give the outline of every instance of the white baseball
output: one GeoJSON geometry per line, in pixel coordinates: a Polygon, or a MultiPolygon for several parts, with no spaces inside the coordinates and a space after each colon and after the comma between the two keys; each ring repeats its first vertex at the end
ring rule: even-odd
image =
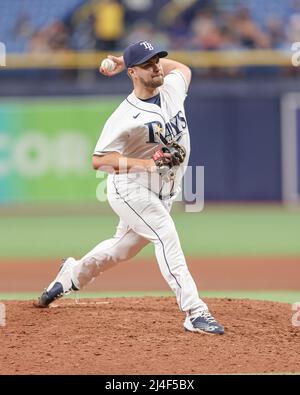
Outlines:
{"type": "Polygon", "coordinates": [[[109,72],[113,71],[115,69],[116,65],[117,64],[110,59],[107,58],[105,59],[101,62],[101,67],[105,70],[109,72]]]}

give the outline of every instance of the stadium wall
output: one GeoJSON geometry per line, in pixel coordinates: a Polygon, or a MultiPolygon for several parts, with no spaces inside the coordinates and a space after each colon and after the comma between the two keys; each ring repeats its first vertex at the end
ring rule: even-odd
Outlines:
{"type": "MultiPolygon", "coordinates": [[[[282,197],[281,128],[280,102],[284,94],[300,90],[293,80],[204,80],[195,77],[186,104],[191,133],[192,153],[190,162],[192,166],[205,166],[205,200],[266,201],[280,201],[282,197]]],[[[0,176],[1,202],[22,201],[41,201],[95,200],[95,187],[97,183],[92,169],[76,167],[72,170],[69,164],[61,159],[63,168],[59,168],[59,162],[51,160],[51,154],[47,150],[48,162],[44,161],[37,155],[44,168],[40,179],[38,173],[31,175],[30,181],[25,174],[16,174],[16,167],[26,172],[17,159],[15,146],[23,135],[38,131],[41,135],[39,143],[44,150],[47,139],[52,141],[52,153],[57,143],[62,151],[71,133],[75,133],[78,140],[83,136],[86,142],[84,156],[87,162],[105,119],[118,104],[130,89],[130,82],[124,77],[107,80],[99,78],[88,84],[86,79],[84,85],[77,81],[44,81],[43,85],[28,80],[11,88],[8,93],[8,86],[2,84],[1,91],[0,130],[1,143],[0,148],[0,176]],[[68,109],[62,116],[56,115],[54,107],[68,109]],[[12,169],[9,175],[5,166],[8,158],[15,163],[10,164],[12,169]],[[28,107],[34,98],[38,100],[39,108],[28,107]],[[23,115],[26,108],[31,115],[23,115]],[[62,131],[65,143],[60,140],[62,131]],[[84,108],[79,114],[77,108],[84,108]],[[49,110],[49,97],[52,103],[49,110]]]]}

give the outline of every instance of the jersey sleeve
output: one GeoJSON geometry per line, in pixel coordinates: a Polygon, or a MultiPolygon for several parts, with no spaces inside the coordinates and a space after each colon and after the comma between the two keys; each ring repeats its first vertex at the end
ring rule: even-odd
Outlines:
{"type": "Polygon", "coordinates": [[[164,80],[164,88],[169,91],[170,91],[170,93],[178,95],[182,102],[184,101],[187,95],[188,88],[188,84],[184,75],[180,70],[174,69],[176,70],[171,71],[168,75],[167,74],[164,80]]]}
{"type": "Polygon", "coordinates": [[[94,155],[98,155],[100,156],[110,152],[117,152],[123,155],[124,148],[128,135],[116,122],[112,122],[108,121],[105,125],[99,138],[94,151],[94,155]]]}

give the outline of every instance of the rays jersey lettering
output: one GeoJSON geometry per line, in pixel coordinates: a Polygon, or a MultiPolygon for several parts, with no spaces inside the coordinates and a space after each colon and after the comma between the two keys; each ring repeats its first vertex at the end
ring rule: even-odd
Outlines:
{"type": "Polygon", "coordinates": [[[182,138],[183,133],[187,126],[187,122],[182,112],[183,111],[179,111],[170,121],[165,124],[165,131],[162,124],[160,121],[155,121],[144,124],[148,127],[149,138],[146,143],[159,143],[158,135],[160,136],[160,140],[165,144],[171,143],[173,140],[178,141],[182,138]]]}
{"type": "MultiPolygon", "coordinates": [[[[184,106],[187,90],[187,86],[186,81],[182,73],[178,69],[165,76],[164,83],[159,89],[161,101],[161,106],[159,107],[154,104],[141,101],[135,94],[133,90],[108,119],[105,124],[94,151],[94,155],[105,155],[111,152],[116,152],[125,157],[144,159],[150,159],[160,143],[165,144],[169,144],[173,141],[177,141],[185,147],[186,151],[186,155],[185,164],[188,163],[190,151],[190,140],[187,120],[185,115],[184,106]]],[[[175,193],[180,190],[182,178],[186,169],[185,165],[181,165],[175,170],[170,180],[162,179],[159,173],[152,172],[150,177],[148,172],[133,173],[114,175],[122,179],[127,178],[136,183],[142,185],[156,193],[162,196],[170,196],[171,191],[175,193]]]]}

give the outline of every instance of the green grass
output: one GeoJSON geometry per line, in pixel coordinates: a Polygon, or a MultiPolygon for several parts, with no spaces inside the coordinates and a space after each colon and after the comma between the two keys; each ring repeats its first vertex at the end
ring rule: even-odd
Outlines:
{"type": "Polygon", "coordinates": [[[250,209],[228,208],[223,209],[211,208],[199,214],[193,215],[187,213],[176,216],[176,223],[181,234],[181,241],[188,254],[210,256],[254,256],[281,255],[285,256],[300,255],[300,212],[291,212],[276,208],[270,209],[254,207],[250,209]]]}
{"type": "MultiPolygon", "coordinates": [[[[287,303],[291,303],[300,302],[300,292],[282,291],[205,291],[207,292],[202,292],[200,296],[204,298],[234,298],[241,299],[264,300],[287,303]]],[[[132,297],[155,296],[174,296],[173,293],[160,291],[145,292],[139,291],[141,292],[108,292],[104,293],[94,292],[79,292],[77,295],[79,299],[88,298],[123,297],[132,297]]],[[[40,294],[36,292],[30,292],[28,293],[0,293],[0,300],[27,300],[36,299],[40,294]]],[[[75,293],[66,297],[67,298],[75,298],[75,293]]]]}
{"type": "MultiPolygon", "coordinates": [[[[202,213],[186,213],[178,212],[173,216],[185,254],[191,256],[300,256],[300,211],[290,211],[278,206],[258,206],[242,207],[230,206],[226,207],[206,207],[202,213]]],[[[0,219],[0,258],[54,258],[72,255],[78,257],[83,255],[101,241],[111,237],[114,233],[118,220],[115,215],[101,214],[90,215],[46,216],[5,216],[0,219]]],[[[153,256],[153,250],[151,245],[142,250],[141,256],[153,256]]]]}

